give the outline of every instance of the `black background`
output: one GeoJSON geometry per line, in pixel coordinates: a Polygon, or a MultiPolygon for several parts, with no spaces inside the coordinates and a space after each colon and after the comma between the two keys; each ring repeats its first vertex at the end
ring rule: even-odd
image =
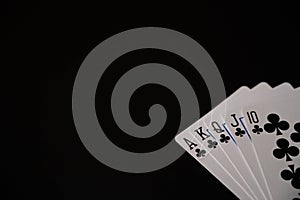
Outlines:
{"type": "Polygon", "coordinates": [[[296,29],[298,25],[296,18],[296,6],[273,1],[265,5],[252,3],[236,4],[206,4],[192,5],[186,2],[182,3],[143,2],[131,4],[121,4],[117,2],[109,5],[105,3],[35,3],[11,4],[1,0],[1,79],[3,88],[1,94],[2,105],[1,109],[2,121],[1,126],[2,168],[5,193],[11,199],[18,197],[22,199],[100,199],[105,197],[116,198],[150,199],[159,198],[171,199],[175,197],[190,198],[210,198],[236,199],[233,194],[186,153],[175,162],[159,171],[142,174],[130,174],[114,170],[105,166],[92,157],[81,143],[73,123],[71,105],[72,88],[76,73],[87,54],[98,44],[105,39],[115,34],[128,29],[147,26],[165,27],[179,31],[198,41],[209,53],[219,68],[225,84],[227,96],[232,93],[241,86],[246,85],[251,87],[264,80],[273,86],[288,81],[295,87],[300,86],[298,57],[299,49],[299,33],[296,29]]]}

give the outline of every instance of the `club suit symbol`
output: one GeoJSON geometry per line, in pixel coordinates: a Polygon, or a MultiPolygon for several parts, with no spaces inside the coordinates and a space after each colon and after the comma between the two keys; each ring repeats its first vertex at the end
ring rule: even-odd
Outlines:
{"type": "Polygon", "coordinates": [[[294,188],[299,189],[300,189],[300,167],[295,170],[294,167],[294,165],[289,165],[290,170],[288,169],[286,169],[281,172],[281,176],[284,180],[289,181],[291,181],[291,184],[294,188]]]}
{"type": "Polygon", "coordinates": [[[195,149],[196,155],[198,157],[205,157],[206,153],[206,151],[205,150],[197,149],[199,148],[195,149]]]}
{"type": "Polygon", "coordinates": [[[282,135],[282,132],[280,131],[284,131],[289,129],[289,123],[286,121],[280,120],[280,118],[277,114],[273,113],[271,114],[269,114],[267,118],[270,123],[266,123],[264,126],[265,131],[269,133],[272,133],[276,131],[276,135],[282,135]]]}
{"type": "Polygon", "coordinates": [[[276,143],[278,147],[279,148],[277,148],[273,150],[273,154],[277,159],[281,159],[285,157],[286,159],[286,161],[292,161],[292,160],[291,156],[295,157],[295,156],[299,155],[299,150],[298,148],[294,146],[290,146],[290,145],[287,139],[281,138],[282,139],[278,139],[276,143]]]}

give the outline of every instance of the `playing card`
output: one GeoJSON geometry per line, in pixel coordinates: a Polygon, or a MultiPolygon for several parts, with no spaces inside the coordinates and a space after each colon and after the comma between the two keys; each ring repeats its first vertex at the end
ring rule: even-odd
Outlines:
{"type": "Polygon", "coordinates": [[[300,99],[299,90],[293,90],[290,86],[290,89],[275,91],[267,97],[253,96],[250,98],[261,99],[261,103],[254,103],[254,104],[244,108],[245,124],[246,129],[250,134],[265,177],[266,179],[273,199],[292,199],[298,195],[300,187],[299,180],[300,173],[299,162],[299,146],[297,142],[297,137],[299,137],[299,127],[300,117],[297,105],[300,99]]]}
{"type": "MultiPolygon", "coordinates": [[[[273,88],[266,83],[262,83],[251,89],[246,87],[242,87],[220,104],[177,136],[176,141],[204,166],[210,169],[214,161],[215,165],[211,173],[219,174],[222,169],[232,180],[228,183],[232,191],[238,196],[246,195],[247,198],[256,199],[293,199],[300,195],[300,161],[299,157],[300,139],[300,113],[297,104],[300,99],[300,88],[294,89],[290,84],[285,83],[273,88]],[[206,161],[209,156],[211,161],[206,161]]],[[[226,185],[223,180],[224,176],[218,175],[218,179],[226,185]]]]}
{"type": "Polygon", "coordinates": [[[234,171],[228,172],[222,165],[230,165],[230,162],[225,159],[219,160],[212,156],[208,150],[196,140],[196,138],[191,135],[186,128],[183,132],[176,136],[175,140],[179,144],[203,166],[230,190],[240,199],[253,200],[254,198],[243,188],[244,187],[238,183],[241,182],[240,178],[234,171]]]}

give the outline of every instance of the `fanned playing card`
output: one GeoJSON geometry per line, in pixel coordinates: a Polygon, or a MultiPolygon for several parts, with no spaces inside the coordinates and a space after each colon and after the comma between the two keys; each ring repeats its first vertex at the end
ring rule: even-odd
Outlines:
{"type": "Polygon", "coordinates": [[[299,90],[295,90],[291,87],[273,93],[259,103],[255,103],[244,108],[243,109],[246,125],[246,129],[252,136],[252,140],[265,177],[273,199],[292,199],[298,196],[300,191],[300,177],[299,140],[296,138],[299,137],[300,115],[299,108],[296,106],[300,99],[299,90]]]}
{"type": "Polygon", "coordinates": [[[300,89],[294,89],[290,84],[285,83],[273,88],[266,83],[261,83],[251,89],[246,87],[242,87],[216,107],[181,133],[176,136],[175,140],[196,159],[209,171],[214,175],[238,197],[241,199],[292,199],[300,195],[300,169],[299,157],[300,113],[296,103],[300,101],[300,89]],[[224,172],[223,175],[220,170],[224,172]]]}

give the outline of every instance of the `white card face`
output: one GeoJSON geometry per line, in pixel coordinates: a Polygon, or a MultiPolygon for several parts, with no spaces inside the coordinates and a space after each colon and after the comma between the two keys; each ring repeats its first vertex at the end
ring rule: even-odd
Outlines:
{"type": "MultiPolygon", "coordinates": [[[[259,185],[255,183],[251,174],[247,168],[244,162],[243,158],[241,158],[240,153],[233,144],[227,145],[227,141],[225,142],[226,144],[225,148],[230,152],[230,155],[223,149],[221,144],[218,140],[218,136],[212,133],[212,131],[207,128],[205,123],[205,119],[210,120],[212,115],[219,116],[213,111],[217,110],[221,112],[225,113],[226,107],[226,103],[223,102],[219,105],[213,110],[196,122],[189,127],[190,134],[197,139],[199,143],[200,143],[209,150],[211,155],[219,161],[220,161],[223,166],[231,175],[235,177],[241,186],[247,190],[251,195],[254,199],[259,199],[257,194],[254,192],[259,190],[259,185]],[[233,156],[234,162],[229,158],[233,156]],[[239,170],[237,166],[239,166],[239,170]]],[[[238,90],[232,95],[225,100],[228,101],[237,97],[243,93],[249,92],[249,88],[243,87],[238,90]]],[[[225,132],[225,138],[229,137],[225,132]]]]}
{"type": "Polygon", "coordinates": [[[254,146],[252,142],[251,136],[247,130],[245,126],[244,117],[241,111],[243,107],[247,106],[252,103],[261,100],[261,98],[265,99],[269,97],[273,90],[285,89],[290,88],[288,85],[282,85],[274,89],[270,87],[267,83],[261,83],[250,90],[252,91],[248,93],[231,102],[231,104],[227,104],[227,110],[225,119],[228,129],[235,139],[239,150],[246,161],[246,163],[250,169],[256,181],[260,187],[260,191],[262,194],[264,199],[272,199],[270,191],[267,182],[265,178],[259,161],[257,158],[254,146]],[[260,96],[260,99],[256,99],[250,98],[254,96],[260,96]]]}
{"type": "Polygon", "coordinates": [[[240,199],[253,200],[250,194],[244,189],[242,185],[239,184],[239,176],[235,173],[231,173],[226,170],[223,166],[223,164],[229,162],[225,159],[223,160],[219,160],[215,158],[210,153],[216,149],[210,151],[198,142],[195,137],[190,134],[187,129],[175,137],[176,142],[183,148],[191,155],[203,166],[213,175],[221,182],[232,192],[240,199]],[[237,178],[233,177],[237,175],[237,178]]]}
{"type": "Polygon", "coordinates": [[[261,96],[254,96],[250,98],[260,98],[262,103],[256,102],[242,109],[245,117],[245,125],[252,138],[253,143],[259,160],[273,199],[292,199],[297,197],[299,192],[300,186],[299,179],[300,175],[299,142],[297,142],[297,137],[299,137],[300,119],[300,110],[297,104],[299,102],[300,98],[299,92],[294,92],[297,91],[290,88],[288,89],[275,90],[268,98],[261,98],[261,96]]]}
{"type": "Polygon", "coordinates": [[[289,199],[295,199],[300,197],[300,127],[300,109],[297,104],[300,99],[300,88],[294,89],[290,84],[284,83],[272,89],[267,83],[261,83],[250,90],[248,87],[242,87],[220,104],[177,136],[176,141],[208,170],[235,194],[241,199],[272,199],[276,200],[289,199]]]}

